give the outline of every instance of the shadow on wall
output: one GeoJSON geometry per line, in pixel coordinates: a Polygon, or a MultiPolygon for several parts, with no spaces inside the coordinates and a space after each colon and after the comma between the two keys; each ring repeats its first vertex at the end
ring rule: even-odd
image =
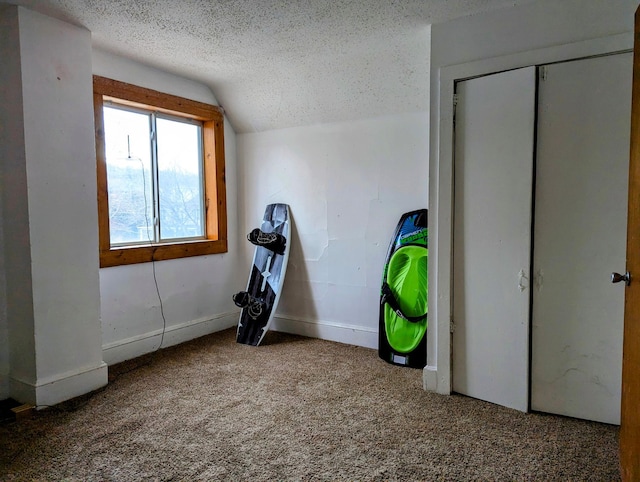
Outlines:
{"type": "Polygon", "coordinates": [[[282,294],[276,312],[276,323],[273,328],[278,331],[291,331],[291,323],[303,324],[295,331],[310,337],[319,337],[318,327],[315,321],[318,315],[315,303],[312,282],[309,277],[304,255],[301,238],[297,229],[293,210],[292,208],[290,213],[291,231],[291,248],[282,294]]]}

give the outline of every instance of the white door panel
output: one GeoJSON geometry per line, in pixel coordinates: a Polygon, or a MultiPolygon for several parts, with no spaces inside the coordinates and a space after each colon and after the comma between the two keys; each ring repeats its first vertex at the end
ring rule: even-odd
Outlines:
{"type": "Polygon", "coordinates": [[[549,65],[539,87],[538,126],[534,244],[534,282],[532,322],[532,362],[531,409],[615,424],[619,423],[620,407],[624,287],[610,283],[611,271],[624,271],[632,66],[631,53],[549,65]]]}
{"type": "Polygon", "coordinates": [[[453,337],[453,388],[456,392],[523,411],[528,410],[529,336],[529,284],[536,77],[536,70],[532,67],[464,81],[457,84],[458,103],[456,114],[453,315],[455,326],[453,337]]]}

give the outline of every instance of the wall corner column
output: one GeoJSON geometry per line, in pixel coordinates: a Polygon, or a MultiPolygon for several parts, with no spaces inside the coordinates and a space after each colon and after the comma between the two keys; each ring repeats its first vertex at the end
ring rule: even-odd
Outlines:
{"type": "Polygon", "coordinates": [[[0,329],[5,328],[8,335],[3,348],[8,350],[8,395],[22,402],[38,405],[52,405],[99,388],[107,384],[107,368],[102,359],[97,224],[97,204],[93,123],[91,35],[89,31],[20,7],[0,6],[1,41],[0,58],[4,67],[0,77],[3,87],[0,97],[0,151],[3,189],[0,203],[3,238],[0,243],[5,290],[0,295],[5,307],[4,320],[0,319],[0,329]]]}

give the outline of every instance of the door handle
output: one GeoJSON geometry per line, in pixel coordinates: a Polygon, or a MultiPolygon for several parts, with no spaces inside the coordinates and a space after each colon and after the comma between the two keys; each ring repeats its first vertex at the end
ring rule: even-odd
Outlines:
{"type": "Polygon", "coordinates": [[[614,283],[618,283],[622,281],[624,281],[627,286],[629,286],[631,282],[631,274],[627,271],[624,275],[614,272],[611,275],[611,282],[614,283]]]}
{"type": "Polygon", "coordinates": [[[523,269],[521,269],[518,274],[519,279],[518,286],[518,287],[521,293],[522,292],[526,289],[526,282],[528,279],[523,269]]]}

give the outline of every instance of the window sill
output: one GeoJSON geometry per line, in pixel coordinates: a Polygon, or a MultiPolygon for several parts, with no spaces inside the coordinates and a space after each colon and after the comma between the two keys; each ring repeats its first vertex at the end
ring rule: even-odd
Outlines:
{"type": "Polygon", "coordinates": [[[101,251],[100,256],[100,267],[102,268],[133,264],[183,258],[188,257],[223,253],[227,252],[227,241],[224,239],[220,240],[200,240],[175,243],[173,244],[157,244],[144,246],[119,247],[101,251]]]}

